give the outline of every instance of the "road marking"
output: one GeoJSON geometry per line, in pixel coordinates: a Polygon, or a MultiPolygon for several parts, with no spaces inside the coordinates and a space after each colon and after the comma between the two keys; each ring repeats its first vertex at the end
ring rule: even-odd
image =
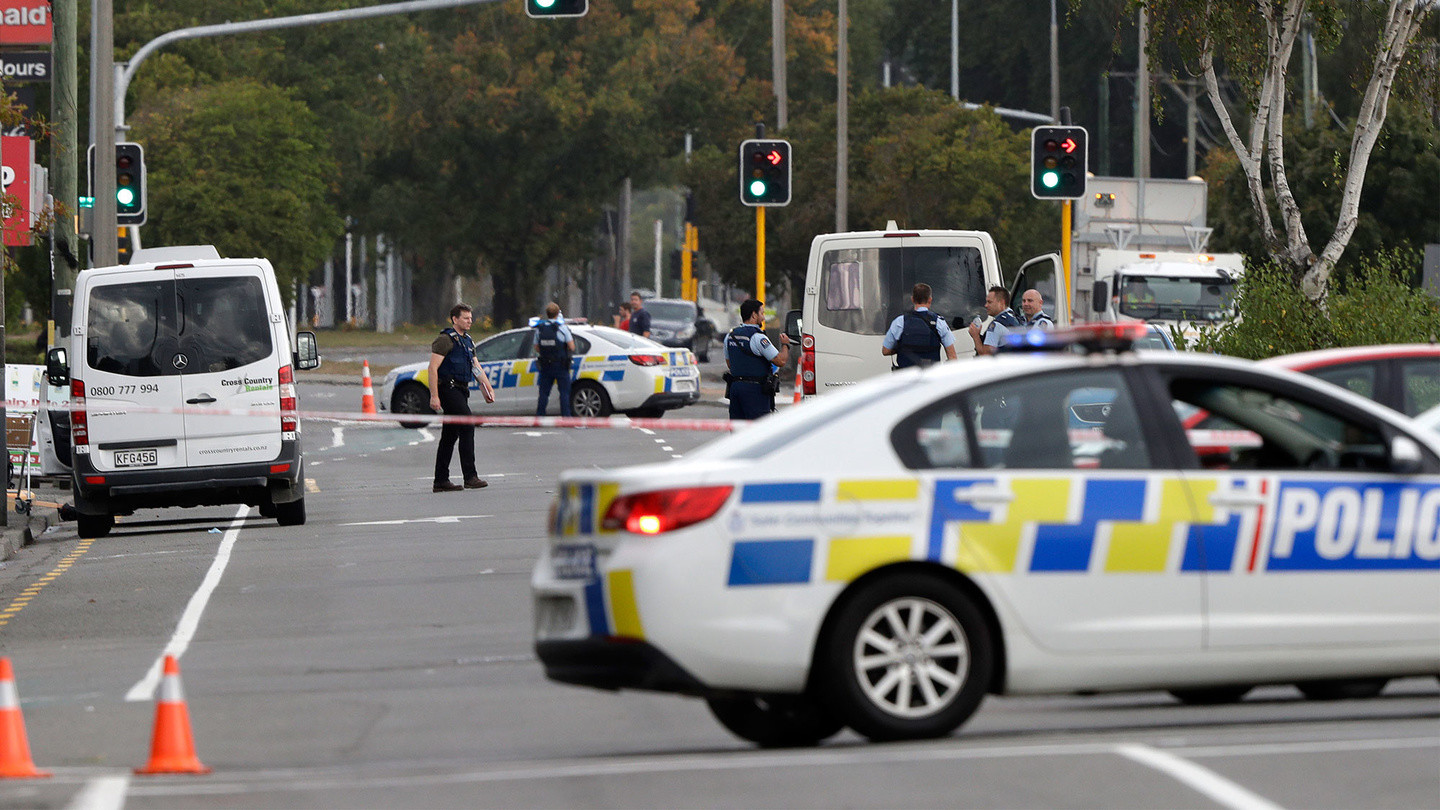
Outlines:
{"type": "Polygon", "coordinates": [[[340,447],[344,445],[344,427],[337,426],[332,428],[332,443],[331,448],[340,447]]]}
{"type": "Polygon", "coordinates": [[[0,612],[0,627],[6,626],[9,620],[20,613],[45,586],[71,568],[77,560],[91,549],[94,538],[79,540],[76,549],[67,555],[48,572],[31,585],[27,587],[0,612]]]}
{"type": "Polygon", "coordinates": [[[389,520],[345,523],[338,525],[347,526],[375,526],[398,525],[414,523],[433,523],[442,524],[456,523],[464,519],[478,519],[495,517],[491,515],[460,515],[458,516],[443,516],[430,518],[389,520]]]}
{"type": "Polygon", "coordinates": [[[67,810],[120,810],[124,807],[126,791],[130,780],[128,775],[100,777],[88,780],[67,806],[67,810]]]}
{"type": "Polygon", "coordinates": [[[1161,772],[1190,787],[1223,806],[1237,810],[1280,810],[1280,806],[1258,795],[1204,767],[1168,752],[1145,745],[1131,743],[1116,746],[1116,753],[1161,772]]]}
{"type": "Polygon", "coordinates": [[[664,452],[673,452],[673,447],[668,445],[663,445],[660,449],[664,452]]]}
{"type": "Polygon", "coordinates": [[[314,478],[305,478],[305,486],[307,493],[318,493],[321,491],[314,478]]]}
{"type": "Polygon", "coordinates": [[[128,702],[147,701],[152,700],[161,677],[163,663],[165,655],[173,655],[177,660],[182,657],[194,635],[209,599],[224,573],[242,525],[240,521],[251,511],[249,505],[241,505],[237,511],[217,550],[216,557],[197,591],[193,594],[183,613],[174,634],[160,656],[156,658],[146,675],[131,688],[124,698],[128,702]]]}

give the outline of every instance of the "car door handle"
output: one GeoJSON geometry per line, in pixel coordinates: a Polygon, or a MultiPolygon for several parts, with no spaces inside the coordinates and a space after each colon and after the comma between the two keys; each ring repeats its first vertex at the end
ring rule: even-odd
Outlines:
{"type": "Polygon", "coordinates": [[[958,502],[965,502],[985,505],[1008,504],[1014,500],[1014,494],[1008,490],[993,486],[985,486],[978,485],[967,488],[954,490],[953,497],[958,502]]]}
{"type": "Polygon", "coordinates": [[[1229,509],[1241,509],[1257,507],[1265,503],[1265,496],[1260,493],[1255,493],[1244,490],[1215,491],[1208,499],[1211,505],[1215,507],[1229,509]]]}
{"type": "Polygon", "coordinates": [[[207,395],[186,400],[187,404],[206,404],[216,402],[216,398],[207,394],[207,395]]]}

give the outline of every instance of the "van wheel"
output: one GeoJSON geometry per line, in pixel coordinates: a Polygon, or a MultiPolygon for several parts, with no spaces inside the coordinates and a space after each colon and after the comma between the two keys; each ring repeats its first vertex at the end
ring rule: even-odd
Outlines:
{"type": "Polygon", "coordinates": [[[292,526],[305,525],[306,519],[305,500],[303,496],[293,502],[274,504],[275,516],[279,525],[284,526],[292,526]]]}
{"type": "MultiPolygon", "coordinates": [[[[430,396],[429,389],[419,383],[411,381],[398,386],[392,395],[391,408],[392,413],[399,414],[434,414],[429,404],[430,396]]],[[[411,428],[419,428],[429,423],[423,421],[408,421],[403,419],[398,421],[402,427],[411,428]]]]}
{"type": "Polygon", "coordinates": [[[1249,685],[1233,686],[1206,687],[1186,689],[1175,689],[1169,690],[1170,694],[1184,704],[1195,706],[1211,706],[1238,703],[1254,687],[1249,685]]]}
{"type": "Polygon", "coordinates": [[[844,726],[830,711],[808,694],[796,695],[745,695],[708,698],[706,702],[712,714],[725,728],[738,737],[766,748],[813,746],[839,732],[844,726]]]}
{"type": "Polygon", "coordinates": [[[860,589],[841,606],[817,659],[825,701],[837,711],[841,722],[873,741],[928,738],[949,734],[972,715],[987,692],[995,666],[993,641],[981,612],[964,593],[947,582],[931,576],[910,574],[885,578],[860,589]]]}
{"type": "Polygon", "coordinates": [[[571,408],[573,416],[586,418],[607,417],[612,414],[612,407],[607,394],[603,387],[589,380],[576,383],[572,388],[571,397],[571,408]]]}
{"type": "Polygon", "coordinates": [[[268,518],[274,518],[276,515],[276,505],[267,496],[258,506],[258,511],[261,517],[268,518]]]}
{"type": "Polygon", "coordinates": [[[91,539],[103,537],[109,534],[114,525],[114,517],[108,514],[104,515],[89,515],[81,513],[76,518],[78,534],[83,539],[91,539]]]}
{"type": "Polygon", "coordinates": [[[1307,699],[1328,701],[1371,698],[1379,695],[1388,683],[1388,678],[1370,678],[1368,679],[1350,679],[1311,681],[1296,683],[1297,687],[1307,699]]]}

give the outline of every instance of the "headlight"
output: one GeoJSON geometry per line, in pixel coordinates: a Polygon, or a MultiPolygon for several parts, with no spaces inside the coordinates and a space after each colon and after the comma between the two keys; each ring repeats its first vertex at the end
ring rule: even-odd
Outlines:
{"type": "Polygon", "coordinates": [[[695,333],[695,326],[692,324],[687,324],[676,333],[676,337],[680,339],[687,339],[692,337],[695,333]]]}

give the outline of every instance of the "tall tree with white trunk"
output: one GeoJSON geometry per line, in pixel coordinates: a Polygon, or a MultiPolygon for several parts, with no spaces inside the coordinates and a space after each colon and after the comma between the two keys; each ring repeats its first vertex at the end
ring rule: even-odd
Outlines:
{"type": "MultiPolygon", "coordinates": [[[[1152,24],[1152,42],[1174,47],[1190,72],[1203,78],[1208,97],[1244,173],[1255,218],[1272,256],[1289,267],[1309,300],[1323,304],[1332,272],[1356,229],[1367,165],[1383,128],[1393,87],[1428,14],[1440,4],[1440,0],[1397,0],[1345,3],[1328,0],[1143,0],[1152,24]],[[1337,218],[1318,255],[1302,222],[1302,210],[1287,179],[1285,158],[1286,112],[1303,97],[1291,79],[1292,58],[1307,27],[1323,35],[1340,31],[1348,15],[1377,12],[1383,6],[1368,77],[1357,77],[1365,86],[1354,120],[1347,122],[1351,136],[1337,218]],[[1227,98],[1237,90],[1243,110],[1227,106],[1227,98]],[[1222,87],[1222,77],[1233,80],[1222,87]]],[[[1159,62],[1157,49],[1152,46],[1151,61],[1159,62]]]]}

